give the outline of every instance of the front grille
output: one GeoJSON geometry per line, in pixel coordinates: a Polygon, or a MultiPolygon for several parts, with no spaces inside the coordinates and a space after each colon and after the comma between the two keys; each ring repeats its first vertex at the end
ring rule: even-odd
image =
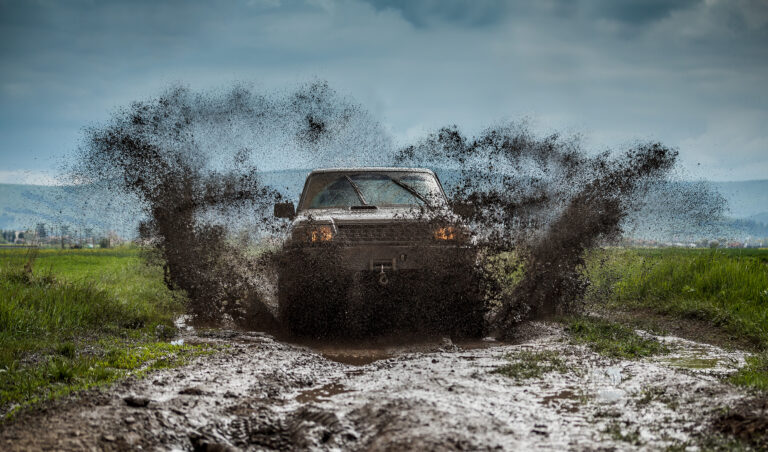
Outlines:
{"type": "Polygon", "coordinates": [[[338,233],[337,238],[339,242],[360,243],[422,243],[431,239],[432,235],[431,230],[428,225],[417,223],[404,223],[383,223],[361,224],[337,224],[337,229],[338,233]]]}

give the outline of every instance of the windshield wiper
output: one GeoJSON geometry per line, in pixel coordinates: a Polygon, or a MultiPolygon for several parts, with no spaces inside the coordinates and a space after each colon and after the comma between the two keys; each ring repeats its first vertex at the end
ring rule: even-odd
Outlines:
{"type": "Polygon", "coordinates": [[[412,187],[406,184],[399,180],[389,176],[386,176],[394,183],[407,191],[412,195],[424,203],[427,207],[431,208],[433,207],[430,203],[422,194],[417,191],[412,187]]]}
{"type": "Polygon", "coordinates": [[[363,206],[368,206],[368,204],[365,199],[360,189],[359,188],[352,180],[348,175],[345,175],[346,180],[348,181],[357,195],[359,199],[363,206]]]}

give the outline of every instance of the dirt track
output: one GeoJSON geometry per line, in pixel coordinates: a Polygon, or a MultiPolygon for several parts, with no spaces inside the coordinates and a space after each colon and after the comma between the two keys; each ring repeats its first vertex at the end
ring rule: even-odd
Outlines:
{"type": "Polygon", "coordinates": [[[675,338],[663,338],[674,351],[671,355],[639,361],[608,360],[580,346],[569,345],[558,325],[535,323],[524,327],[525,338],[514,344],[487,342],[460,344],[437,340],[406,346],[308,347],[283,343],[260,333],[222,332],[215,337],[187,336],[184,340],[224,342],[232,345],[227,350],[198,360],[183,368],[159,372],[144,380],[123,382],[109,389],[58,402],[44,411],[24,414],[0,432],[0,445],[3,449],[110,450],[348,449],[381,450],[595,449],[600,448],[635,449],[639,446],[655,449],[683,443],[710,429],[712,416],[720,406],[731,406],[747,396],[718,378],[744,364],[744,354],[675,338]],[[492,372],[522,350],[558,350],[566,368],[521,382],[492,372]]]}

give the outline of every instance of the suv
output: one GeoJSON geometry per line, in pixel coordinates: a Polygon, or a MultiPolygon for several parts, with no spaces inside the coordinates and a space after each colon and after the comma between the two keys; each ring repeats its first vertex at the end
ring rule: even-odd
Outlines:
{"type": "Polygon", "coordinates": [[[468,229],[451,210],[439,180],[432,170],[407,168],[332,168],[314,170],[308,175],[296,210],[292,203],[275,204],[275,217],[292,219],[284,245],[278,279],[278,295],[281,320],[295,333],[322,336],[358,334],[368,335],[397,330],[409,330],[474,335],[482,333],[483,305],[475,275],[476,254],[468,229]]]}

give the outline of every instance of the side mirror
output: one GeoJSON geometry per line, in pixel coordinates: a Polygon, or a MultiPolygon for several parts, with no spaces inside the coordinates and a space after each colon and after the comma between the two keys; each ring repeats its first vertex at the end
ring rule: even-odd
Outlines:
{"type": "Polygon", "coordinates": [[[293,202],[286,202],[282,203],[276,203],[274,206],[274,216],[277,218],[284,218],[291,219],[295,217],[295,208],[293,202]]]}
{"type": "Polygon", "coordinates": [[[474,205],[470,203],[460,202],[455,202],[451,204],[451,210],[457,215],[463,218],[467,218],[471,217],[474,213],[474,205]]]}

